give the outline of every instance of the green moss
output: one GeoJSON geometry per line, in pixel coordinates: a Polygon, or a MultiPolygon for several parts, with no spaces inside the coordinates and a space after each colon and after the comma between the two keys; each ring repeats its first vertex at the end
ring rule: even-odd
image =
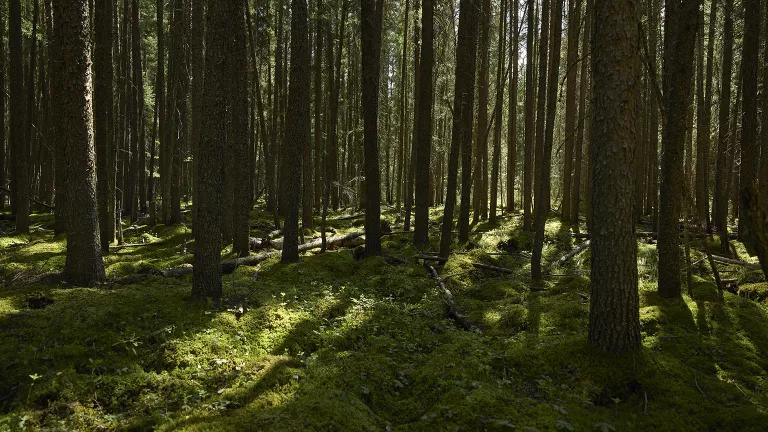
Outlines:
{"type": "MultiPolygon", "coordinates": [[[[546,291],[530,292],[528,259],[520,254],[496,256],[498,243],[515,237],[524,245],[526,237],[517,216],[473,228],[473,250],[452,256],[440,271],[459,308],[483,333],[462,331],[446,316],[442,295],[421,264],[410,258],[417,254],[407,235],[386,238],[386,254],[403,258],[405,264],[377,257],[356,262],[349,250],[306,254],[298,264],[282,265],[274,258],[224,277],[224,307],[217,309],[189,301],[190,278],[148,277],[139,284],[92,289],[17,284],[0,292],[0,399],[0,430],[263,430],[267,431],[344,430],[364,431],[495,430],[762,430],[768,417],[768,310],[766,306],[727,293],[716,299],[707,274],[698,269],[690,298],[662,299],[656,293],[654,245],[639,244],[641,352],[618,358],[596,352],[585,344],[588,324],[588,253],[546,281],[546,291]],[[476,261],[513,269],[513,274],[500,274],[473,267],[476,261]],[[42,309],[30,308],[28,298],[41,295],[54,301],[42,309]],[[242,305],[246,313],[239,318],[233,312],[242,305]]],[[[184,227],[136,227],[126,228],[126,242],[138,245],[117,249],[105,258],[110,278],[164,268],[191,260],[190,230],[184,227]]],[[[63,266],[64,243],[42,230],[23,242],[0,236],[0,267],[6,279],[63,266]]],[[[570,236],[557,220],[548,222],[545,263],[572,249],[570,236]]],[[[257,209],[252,220],[259,231],[270,230],[271,215],[257,209]]],[[[352,231],[354,220],[332,222],[338,233],[352,231]]],[[[763,284],[742,286],[744,296],[765,291],[763,284]]],[[[383,217],[394,222],[398,215],[388,210],[383,217]]],[[[441,212],[433,210],[429,216],[437,223],[441,212]]]]}

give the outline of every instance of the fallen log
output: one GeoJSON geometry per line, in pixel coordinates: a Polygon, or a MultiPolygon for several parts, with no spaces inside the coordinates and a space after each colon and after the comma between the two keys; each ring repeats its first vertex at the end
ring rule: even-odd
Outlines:
{"type": "Polygon", "coordinates": [[[724,257],[716,255],[712,255],[712,259],[716,262],[725,264],[736,265],[744,267],[750,269],[761,269],[760,264],[746,262],[741,260],[724,257]]]}
{"type": "MultiPolygon", "coordinates": [[[[242,266],[254,266],[272,257],[280,255],[281,251],[277,250],[270,250],[254,255],[222,261],[221,266],[222,274],[229,274],[235,271],[236,268],[242,266]]],[[[327,246],[344,246],[353,241],[363,236],[365,232],[354,232],[345,235],[327,238],[327,246]]],[[[165,277],[179,277],[191,274],[193,273],[193,267],[190,263],[162,271],[158,274],[165,277]]],[[[298,248],[299,252],[305,252],[314,249],[319,249],[322,245],[322,239],[318,239],[302,244],[298,248]]]]}
{"type": "Polygon", "coordinates": [[[546,268],[546,273],[550,272],[553,268],[561,266],[571,259],[582,253],[584,251],[590,246],[591,240],[586,240],[571,251],[556,261],[552,263],[546,268]]]}
{"type": "MultiPolygon", "coordinates": [[[[487,270],[494,271],[507,274],[515,274],[514,270],[509,269],[481,263],[472,262],[472,265],[476,268],[487,270]]],[[[430,255],[417,255],[416,258],[421,259],[427,261],[435,261],[444,263],[448,261],[448,259],[442,257],[430,255]]]]}
{"type": "Polygon", "coordinates": [[[480,329],[475,326],[462,314],[457,310],[452,293],[447,288],[444,282],[440,277],[436,269],[431,265],[425,265],[425,267],[431,276],[437,283],[448,317],[464,330],[480,333],[480,329]]]}

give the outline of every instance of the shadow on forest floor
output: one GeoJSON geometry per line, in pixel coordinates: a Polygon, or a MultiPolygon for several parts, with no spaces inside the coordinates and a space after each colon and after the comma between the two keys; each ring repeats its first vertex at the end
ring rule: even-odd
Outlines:
{"type": "MultiPolygon", "coordinates": [[[[407,235],[384,238],[386,253],[406,259],[405,265],[379,258],[355,261],[350,250],[305,255],[299,264],[283,265],[272,259],[254,267],[242,267],[224,279],[225,308],[218,310],[189,301],[190,279],[152,277],[136,285],[90,288],[16,284],[0,289],[0,429],[137,430],[503,430],[534,428],[528,430],[762,430],[767,419],[768,315],[765,305],[731,295],[715,296],[706,273],[699,273],[692,295],[670,301],[655,294],[655,246],[640,243],[638,258],[641,286],[642,351],[634,356],[610,357],[593,351],[585,344],[588,319],[588,250],[568,262],[547,280],[543,292],[529,290],[528,235],[519,229],[520,217],[502,219],[498,225],[476,224],[470,246],[460,246],[440,271],[458,306],[483,333],[462,331],[446,318],[441,298],[423,266],[411,259],[416,253],[407,235]],[[512,269],[510,275],[473,267],[475,261],[512,269]],[[514,253],[499,254],[498,243],[511,239],[521,248],[514,253]],[[39,310],[31,307],[37,297],[54,301],[39,310]],[[246,311],[239,319],[232,310],[241,305],[246,311]]],[[[105,259],[111,277],[190,261],[190,233],[186,227],[139,227],[126,231],[126,242],[142,244],[117,250],[105,259]]],[[[0,274],[6,282],[21,272],[57,270],[63,263],[64,242],[54,240],[50,232],[40,231],[28,239],[0,237],[0,274]]],[[[545,263],[554,261],[574,247],[569,231],[553,218],[547,224],[545,263]]],[[[337,231],[352,229],[356,220],[334,221],[337,231]]],[[[255,226],[269,226],[270,215],[255,213],[255,226]]]]}

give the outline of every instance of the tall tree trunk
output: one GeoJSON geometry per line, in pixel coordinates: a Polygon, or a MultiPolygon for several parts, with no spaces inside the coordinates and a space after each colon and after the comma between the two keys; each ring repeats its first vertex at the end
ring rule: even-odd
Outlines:
{"type": "MultiPolygon", "coordinates": [[[[244,7],[240,6],[239,13],[233,15],[230,24],[230,33],[227,46],[227,55],[229,75],[228,82],[228,100],[229,124],[227,133],[228,143],[228,153],[232,155],[235,163],[231,165],[231,173],[235,180],[231,189],[224,192],[232,195],[232,229],[233,251],[240,256],[245,256],[249,254],[250,211],[252,207],[250,187],[250,182],[246,181],[249,177],[249,130],[248,89],[247,32],[244,7]]],[[[294,193],[298,197],[299,189],[294,193]]]]}
{"type": "Polygon", "coordinates": [[[286,130],[286,135],[283,147],[283,152],[288,163],[283,167],[285,174],[285,197],[287,201],[282,204],[284,209],[285,221],[283,232],[284,238],[281,261],[286,263],[299,261],[298,240],[298,227],[299,199],[301,184],[302,154],[304,150],[310,143],[310,106],[307,102],[310,98],[310,83],[311,79],[310,62],[310,48],[308,38],[308,14],[306,0],[292,0],[291,13],[290,87],[288,91],[288,109],[286,121],[292,126],[286,130]]]}
{"type": "Polygon", "coordinates": [[[338,30],[338,41],[335,51],[335,59],[334,57],[333,40],[331,36],[331,25],[329,19],[329,42],[327,51],[329,103],[329,110],[327,130],[325,175],[330,195],[330,207],[335,210],[339,208],[339,204],[338,147],[337,127],[338,123],[339,99],[341,90],[340,86],[342,51],[346,24],[347,8],[347,0],[342,0],[340,20],[338,30]]]}
{"type": "Polygon", "coordinates": [[[714,223],[720,238],[722,254],[730,255],[728,237],[728,177],[730,173],[728,169],[728,145],[731,133],[730,126],[731,93],[733,61],[733,0],[725,0],[723,15],[724,16],[722,58],[721,65],[719,121],[718,145],[716,163],[714,201],[713,200],[714,223]]]}
{"type": "Polygon", "coordinates": [[[421,20],[422,36],[421,56],[419,63],[418,107],[416,140],[413,144],[416,148],[415,175],[415,197],[414,242],[417,247],[425,247],[428,243],[429,215],[429,196],[432,129],[433,77],[434,46],[433,17],[433,7],[432,0],[422,0],[422,16],[421,20]]]}
{"type": "MultiPolygon", "coordinates": [[[[407,159],[404,206],[405,213],[404,230],[409,232],[411,224],[411,214],[413,205],[414,185],[414,173],[416,157],[416,143],[418,130],[416,126],[418,123],[418,114],[419,81],[420,39],[420,26],[418,14],[414,12],[413,21],[414,32],[413,33],[413,67],[414,71],[413,120],[413,124],[410,149],[407,159]]],[[[419,10],[419,0],[414,0],[414,11],[419,10]]]]}
{"type": "Polygon", "coordinates": [[[758,140],[758,87],[761,15],[760,0],[743,0],[744,10],[744,32],[742,56],[742,74],[743,84],[741,150],[741,158],[739,188],[739,235],[742,241],[746,240],[748,236],[757,233],[757,227],[753,227],[749,222],[752,218],[747,214],[751,197],[757,197],[757,185],[760,157],[760,150],[758,140]]]}
{"type": "Polygon", "coordinates": [[[713,64],[718,1],[714,0],[711,3],[707,48],[706,70],[704,70],[703,31],[704,16],[702,7],[700,22],[700,29],[702,36],[699,40],[699,67],[697,94],[698,105],[697,120],[697,149],[696,182],[696,212],[699,223],[704,227],[711,230],[709,195],[710,172],[709,174],[711,139],[710,141],[711,119],[712,83],[713,79],[713,64]]]}
{"type": "MultiPolygon", "coordinates": [[[[650,93],[649,122],[649,139],[648,146],[649,170],[648,189],[646,193],[648,197],[646,214],[650,214],[654,223],[658,223],[658,202],[659,198],[658,177],[659,118],[660,105],[660,101],[657,93],[654,88],[650,93]]],[[[658,74],[657,50],[659,29],[659,21],[660,9],[659,0],[649,0],[649,60],[652,77],[650,81],[657,83],[656,77],[658,74]]]]}
{"type": "MultiPolygon", "coordinates": [[[[202,119],[202,112],[205,64],[204,65],[205,55],[205,0],[191,0],[191,9],[190,59],[191,77],[191,109],[190,142],[193,164],[193,173],[196,171],[199,160],[198,150],[200,143],[202,119]]],[[[197,175],[193,174],[193,217],[193,227],[196,208],[195,204],[197,193],[197,175]]],[[[246,14],[251,12],[246,9],[246,14]]]]}
{"type": "Polygon", "coordinates": [[[579,121],[576,141],[575,154],[574,174],[572,188],[572,195],[571,214],[570,218],[574,231],[578,232],[580,229],[580,218],[579,220],[582,192],[582,180],[584,150],[584,137],[589,126],[590,109],[591,105],[588,101],[587,96],[590,90],[590,73],[588,67],[590,54],[592,15],[593,5],[593,0],[587,0],[584,15],[584,29],[581,47],[581,63],[580,78],[579,101],[579,121]]]}
{"type": "Polygon", "coordinates": [[[148,194],[148,198],[150,202],[150,219],[152,224],[157,222],[156,208],[154,168],[155,168],[155,149],[157,145],[154,141],[159,141],[161,152],[161,156],[160,161],[161,165],[160,170],[162,176],[163,170],[162,165],[164,161],[163,155],[164,144],[166,140],[164,127],[166,122],[165,79],[165,49],[164,14],[164,0],[156,0],[156,27],[157,49],[156,75],[155,94],[155,108],[157,119],[156,132],[155,130],[156,138],[152,143],[152,152],[149,165],[148,194]]]}
{"type": "Polygon", "coordinates": [[[761,156],[759,178],[759,188],[760,196],[759,201],[764,207],[768,205],[768,2],[767,0],[764,14],[765,20],[763,24],[764,41],[762,81],[763,92],[762,103],[761,136],[760,141],[762,142],[761,149],[761,156]]]}
{"type": "MultiPolygon", "coordinates": [[[[550,32],[551,42],[549,49],[549,63],[547,67],[548,74],[546,88],[546,120],[543,141],[539,141],[542,146],[537,155],[537,180],[534,228],[534,245],[532,253],[531,268],[532,277],[536,280],[541,280],[542,276],[541,263],[544,240],[544,233],[547,216],[550,209],[551,191],[551,156],[553,144],[554,127],[557,104],[557,93],[561,46],[563,0],[553,0],[552,19],[550,32]]],[[[545,80],[543,74],[540,79],[545,80]]]]}
{"type": "Polygon", "coordinates": [[[94,84],[93,88],[94,128],[94,138],[96,154],[98,206],[99,214],[101,247],[102,253],[108,253],[110,244],[114,239],[114,206],[114,199],[109,199],[114,193],[114,169],[112,161],[113,147],[112,135],[113,109],[113,73],[112,52],[113,30],[113,2],[109,0],[97,0],[95,5],[96,23],[94,42],[94,84]]]}
{"type": "Polygon", "coordinates": [[[592,231],[591,248],[591,288],[589,342],[603,351],[621,353],[640,349],[640,335],[637,264],[636,259],[637,245],[634,233],[633,202],[633,159],[636,140],[639,134],[639,102],[641,74],[638,54],[639,48],[636,2],[629,0],[594,0],[595,23],[592,45],[593,95],[594,110],[591,129],[592,187],[592,211],[594,219],[600,221],[602,228],[592,231]]]}
{"type": "Polygon", "coordinates": [[[662,142],[663,146],[659,209],[658,269],[659,277],[658,286],[659,294],[664,297],[676,297],[680,295],[681,282],[680,277],[680,250],[679,227],[683,198],[683,152],[688,124],[686,120],[690,98],[693,67],[693,57],[698,26],[697,22],[698,0],[670,0],[665,5],[663,100],[665,118],[662,142]]]}
{"type": "Polygon", "coordinates": [[[477,81],[478,102],[475,132],[472,199],[473,207],[473,223],[487,216],[487,165],[485,161],[487,157],[489,80],[490,56],[490,30],[491,0],[481,0],[481,10],[478,48],[479,61],[477,81]]]}
{"type": "Polygon", "coordinates": [[[535,148],[536,98],[536,89],[534,73],[535,65],[535,43],[536,23],[534,10],[536,6],[536,0],[528,0],[527,9],[528,21],[527,26],[526,73],[525,96],[525,126],[524,159],[523,192],[523,228],[528,231],[532,230],[533,185],[534,153],[535,148]]]}
{"type": "Polygon", "coordinates": [[[365,191],[366,200],[365,207],[365,232],[366,236],[365,245],[367,256],[381,255],[380,224],[380,183],[378,141],[378,98],[383,10],[383,0],[361,0],[362,78],[362,104],[364,135],[364,155],[365,191]]]}
{"type": "Polygon", "coordinates": [[[397,155],[396,180],[396,209],[399,211],[401,203],[403,199],[405,178],[407,174],[405,167],[407,143],[408,108],[408,83],[407,76],[408,72],[407,63],[408,63],[407,56],[409,33],[409,18],[410,0],[405,0],[403,16],[403,34],[400,65],[400,81],[399,90],[400,94],[399,109],[399,137],[397,155]]]}
{"type": "Polygon", "coordinates": [[[16,232],[24,234],[29,233],[29,178],[28,174],[29,150],[24,136],[25,110],[22,50],[21,9],[19,0],[9,0],[9,66],[10,121],[11,177],[11,188],[12,192],[11,201],[13,212],[16,216],[16,232]]]}
{"type": "Polygon", "coordinates": [[[454,213],[456,201],[459,159],[461,159],[462,171],[461,207],[459,221],[459,238],[468,237],[469,189],[471,177],[471,148],[474,107],[477,33],[479,9],[478,0],[460,0],[458,39],[456,50],[456,58],[451,142],[449,152],[446,194],[440,241],[440,256],[447,258],[451,249],[454,213]]]}
{"type": "Polygon", "coordinates": [[[96,190],[96,166],[93,136],[93,115],[91,103],[91,66],[89,37],[87,21],[88,13],[86,0],[53,0],[54,23],[59,38],[58,60],[60,64],[61,80],[67,85],[58,87],[53,99],[57,101],[57,112],[64,126],[60,130],[67,161],[66,180],[68,212],[66,261],[64,271],[65,280],[73,284],[89,286],[104,281],[105,275],[100,246],[96,190]]]}
{"type": "Polygon", "coordinates": [[[498,56],[496,76],[496,98],[494,106],[494,128],[493,149],[491,163],[491,173],[489,215],[489,221],[493,223],[497,222],[498,190],[500,170],[501,144],[503,113],[504,88],[505,84],[504,78],[506,58],[506,22],[507,14],[506,12],[507,4],[506,0],[502,0],[499,16],[499,25],[497,30],[499,34],[498,43],[498,56]]]}
{"type": "MultiPolygon", "coordinates": [[[[6,60],[6,49],[4,40],[0,40],[0,188],[6,188],[7,179],[6,168],[9,153],[6,140],[6,60]]],[[[6,20],[6,11],[5,2],[0,7],[0,34],[5,34],[6,20]]],[[[0,211],[5,210],[6,200],[6,194],[4,190],[0,189],[0,211]]]]}
{"type": "Polygon", "coordinates": [[[222,291],[221,269],[222,221],[222,205],[224,158],[226,135],[226,123],[221,120],[227,117],[227,81],[230,77],[226,68],[227,46],[231,23],[237,20],[236,15],[243,13],[241,5],[236,2],[224,2],[216,0],[208,0],[206,14],[205,86],[203,92],[202,118],[201,133],[198,151],[199,159],[196,170],[198,190],[194,237],[194,263],[192,297],[220,299],[222,291]]]}
{"type": "Polygon", "coordinates": [[[578,220],[573,220],[571,207],[572,203],[572,176],[574,169],[573,163],[576,137],[576,127],[577,102],[576,98],[577,82],[577,67],[581,19],[580,9],[582,0],[568,0],[568,44],[566,72],[566,92],[564,156],[562,178],[562,193],[561,216],[565,224],[570,225],[578,224],[578,220]]]}
{"type": "Polygon", "coordinates": [[[517,148],[518,128],[517,115],[519,72],[519,38],[520,38],[518,0],[510,0],[510,21],[509,70],[509,89],[510,87],[508,110],[507,148],[506,183],[506,204],[508,212],[512,212],[516,209],[515,202],[515,193],[517,169],[517,148]]]}

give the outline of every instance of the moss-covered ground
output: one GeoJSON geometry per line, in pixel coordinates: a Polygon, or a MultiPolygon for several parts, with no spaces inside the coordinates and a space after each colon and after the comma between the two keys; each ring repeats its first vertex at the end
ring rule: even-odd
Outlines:
{"type": "MultiPolygon", "coordinates": [[[[35,276],[63,268],[65,240],[52,237],[50,215],[36,215],[31,236],[0,236],[0,430],[321,431],[546,431],[550,430],[601,431],[763,431],[768,425],[768,313],[765,282],[760,274],[733,267],[723,269],[742,283],[743,295],[719,294],[699,251],[692,254],[694,282],[680,300],[665,300],[656,295],[655,244],[638,243],[643,346],[637,355],[616,358],[592,350],[586,343],[589,292],[588,251],[552,271],[543,289],[531,290],[527,251],[530,241],[520,230],[518,217],[503,219],[499,226],[475,225],[471,244],[460,246],[441,272],[460,309],[482,332],[463,331],[447,318],[440,295],[405,234],[385,237],[386,257],[356,261],[350,249],[306,254],[298,264],[283,265],[275,258],[224,277],[224,305],[219,308],[190,301],[191,278],[148,277],[133,284],[112,284],[90,289],[51,283],[35,276]],[[474,261],[513,269],[515,274],[499,274],[472,267],[474,261]],[[501,254],[497,245],[505,240],[509,253],[501,254]]],[[[124,229],[127,246],[104,257],[110,279],[191,262],[191,231],[188,227],[136,226],[124,229]]],[[[574,247],[570,235],[552,218],[547,226],[546,262],[554,261],[574,247]]],[[[268,215],[254,212],[254,236],[269,231],[268,215]]],[[[361,225],[361,219],[346,219],[330,223],[339,233],[361,225]]],[[[440,211],[432,213],[436,231],[440,211]]],[[[400,222],[387,215],[394,228],[400,222]]]]}

